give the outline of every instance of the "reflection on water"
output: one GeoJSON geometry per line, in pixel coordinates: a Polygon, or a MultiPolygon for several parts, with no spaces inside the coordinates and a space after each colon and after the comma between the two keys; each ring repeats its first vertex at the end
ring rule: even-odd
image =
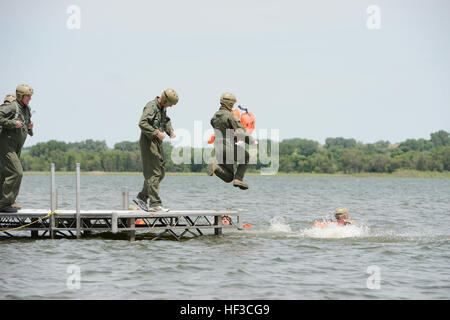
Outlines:
{"type": "MultiPolygon", "coordinates": [[[[167,176],[161,186],[161,195],[165,205],[173,209],[216,209],[231,208],[244,210],[244,221],[255,228],[238,231],[226,231],[223,238],[208,236],[180,242],[165,240],[152,242],[145,240],[133,242],[100,238],[79,240],[1,240],[0,245],[0,299],[51,298],[198,299],[306,299],[429,298],[450,299],[449,241],[450,219],[450,179],[334,178],[268,177],[249,177],[250,190],[242,191],[213,177],[167,176]],[[358,226],[321,229],[311,228],[314,220],[331,218],[335,207],[347,207],[358,226]],[[78,265],[81,271],[81,289],[69,290],[66,284],[69,275],[66,268],[70,265],[78,265]],[[381,274],[381,290],[367,289],[368,266],[379,266],[381,274]]],[[[126,186],[130,191],[130,200],[140,190],[143,180],[141,176],[86,176],[82,175],[82,209],[121,208],[121,189],[126,186]]],[[[18,202],[25,207],[49,208],[49,176],[25,176],[18,202]]],[[[57,175],[59,209],[75,208],[75,176],[61,176],[57,175]]]]}

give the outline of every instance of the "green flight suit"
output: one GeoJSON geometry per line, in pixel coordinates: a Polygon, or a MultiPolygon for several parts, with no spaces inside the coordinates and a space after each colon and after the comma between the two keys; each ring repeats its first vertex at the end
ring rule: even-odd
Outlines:
{"type": "MultiPolygon", "coordinates": [[[[4,182],[4,179],[1,173],[1,169],[0,171],[0,193],[1,195],[2,186],[4,182]]],[[[5,103],[1,105],[0,106],[0,110],[5,106],[6,106],[10,103],[5,103]]],[[[2,128],[0,125],[0,133],[1,135],[2,128]]]]}
{"type": "MultiPolygon", "coordinates": [[[[2,107],[9,105],[6,103],[0,105],[0,110],[4,108],[2,107]]],[[[1,135],[2,128],[0,125],[0,133],[1,135]]]]}
{"type": "Polygon", "coordinates": [[[215,156],[218,162],[215,169],[214,174],[227,183],[233,181],[234,178],[243,182],[244,174],[247,169],[249,160],[249,154],[244,146],[236,145],[235,143],[238,139],[243,141],[248,144],[255,141],[242,124],[236,115],[230,112],[231,111],[222,105],[214,115],[210,122],[214,129],[215,137],[214,145],[215,151],[215,156]],[[236,160],[238,164],[235,174],[234,170],[234,164],[236,160]],[[236,136],[232,133],[236,131],[236,136]]]}
{"type": "MultiPolygon", "coordinates": [[[[10,104],[11,103],[6,103],[6,102],[0,105],[0,110],[4,108],[2,107],[4,107],[10,104]]],[[[1,125],[0,128],[0,134],[2,130],[2,129],[1,125]]]]}
{"type": "Polygon", "coordinates": [[[2,130],[0,134],[0,186],[0,209],[14,203],[18,195],[23,174],[22,166],[20,162],[20,154],[28,134],[32,136],[34,131],[27,128],[31,121],[31,112],[29,106],[22,106],[18,101],[13,102],[0,108],[0,126],[2,126],[2,130]],[[23,125],[21,128],[16,128],[16,121],[21,121],[23,125]]]}
{"type": "Polygon", "coordinates": [[[149,198],[151,207],[163,205],[159,196],[159,185],[165,175],[165,163],[163,151],[162,142],[157,136],[158,131],[164,132],[168,134],[173,130],[170,119],[166,113],[166,109],[161,107],[158,101],[159,96],[145,105],[139,124],[141,130],[140,143],[144,180],[143,190],[137,196],[146,203],[149,198]]]}

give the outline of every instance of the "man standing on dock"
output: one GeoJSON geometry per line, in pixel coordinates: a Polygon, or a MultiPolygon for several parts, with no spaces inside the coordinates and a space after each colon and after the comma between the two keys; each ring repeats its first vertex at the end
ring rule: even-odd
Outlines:
{"type": "Polygon", "coordinates": [[[231,93],[223,93],[220,99],[220,107],[211,120],[211,124],[214,129],[215,138],[214,142],[215,156],[218,164],[214,162],[208,165],[207,170],[208,175],[212,176],[214,174],[227,183],[233,181],[233,186],[238,187],[243,190],[248,189],[248,185],[243,181],[244,175],[247,169],[249,160],[249,154],[245,147],[236,145],[236,140],[241,140],[248,144],[256,145],[257,141],[250,135],[236,115],[231,112],[236,101],[236,97],[231,93]],[[234,173],[234,161],[238,163],[236,171],[234,173]]]}
{"type": "Polygon", "coordinates": [[[11,206],[15,201],[19,192],[23,173],[22,167],[20,161],[20,154],[23,146],[28,135],[33,136],[33,124],[31,121],[31,111],[29,105],[34,90],[26,84],[22,84],[16,87],[16,100],[7,105],[0,108],[0,126],[2,126],[2,130],[0,134],[0,166],[1,170],[0,201],[0,212],[17,213],[17,209],[11,206]]]}
{"type": "Polygon", "coordinates": [[[133,201],[143,210],[152,212],[161,211],[169,212],[169,209],[163,207],[162,202],[159,196],[159,185],[165,175],[165,164],[162,144],[167,134],[171,138],[176,138],[173,130],[170,119],[166,114],[166,108],[176,105],[179,99],[177,94],[174,89],[168,88],[161,95],[148,103],[144,108],[139,124],[141,130],[140,143],[144,180],[144,184],[142,190],[133,201]],[[150,206],[146,205],[148,200],[150,200],[150,206]]]}
{"type": "Polygon", "coordinates": [[[10,93],[6,95],[4,99],[4,103],[0,106],[0,108],[3,107],[3,106],[11,103],[15,100],[16,100],[16,95],[14,93],[10,93]]]}
{"type": "MultiPolygon", "coordinates": [[[[0,110],[7,105],[11,103],[16,99],[16,95],[12,93],[10,93],[5,96],[3,104],[0,105],[0,110]]],[[[0,128],[0,134],[2,130],[1,129],[1,125],[0,128]]]]}
{"type": "MultiPolygon", "coordinates": [[[[16,100],[16,96],[14,93],[10,93],[6,95],[4,99],[4,103],[1,105],[0,106],[0,110],[5,106],[6,106],[16,100]]],[[[2,186],[4,182],[4,179],[0,171],[0,193],[1,195],[2,186]]],[[[19,209],[21,209],[21,205],[20,207],[17,203],[13,203],[11,206],[14,208],[19,209]]],[[[0,134],[2,130],[1,126],[0,125],[0,134]]]]}

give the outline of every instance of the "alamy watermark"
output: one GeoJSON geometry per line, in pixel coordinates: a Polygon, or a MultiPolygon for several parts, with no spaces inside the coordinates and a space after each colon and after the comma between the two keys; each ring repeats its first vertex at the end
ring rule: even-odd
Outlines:
{"type": "Polygon", "coordinates": [[[373,290],[379,290],[381,287],[381,272],[380,268],[376,265],[367,266],[366,273],[371,275],[367,278],[366,284],[368,289],[373,290]]]}
{"type": "Polygon", "coordinates": [[[366,9],[366,13],[369,15],[366,22],[366,25],[369,30],[377,30],[381,29],[381,11],[379,6],[377,5],[371,5],[366,9]]]}
{"type": "Polygon", "coordinates": [[[199,164],[215,162],[219,164],[241,164],[245,163],[250,164],[258,164],[258,159],[261,166],[260,171],[262,175],[273,175],[277,173],[279,168],[279,144],[280,136],[279,129],[260,129],[253,132],[251,141],[244,141],[245,137],[231,129],[226,130],[224,138],[219,130],[213,131],[212,129],[203,131],[203,125],[201,121],[195,121],[194,126],[193,137],[188,129],[179,129],[175,130],[176,136],[173,148],[171,154],[171,159],[174,164],[199,164]],[[212,134],[214,134],[214,143],[208,147],[204,147],[204,142],[211,139],[212,134]],[[247,144],[244,142],[251,142],[247,144]]]}
{"type": "Polygon", "coordinates": [[[66,285],[68,289],[73,290],[79,290],[81,287],[81,268],[77,265],[69,265],[67,268],[66,272],[68,275],[66,282],[66,285]]]}
{"type": "Polygon", "coordinates": [[[77,30],[81,29],[81,10],[79,6],[75,5],[71,5],[67,8],[66,13],[69,14],[69,15],[67,19],[66,24],[67,29],[72,30],[77,30]]]}

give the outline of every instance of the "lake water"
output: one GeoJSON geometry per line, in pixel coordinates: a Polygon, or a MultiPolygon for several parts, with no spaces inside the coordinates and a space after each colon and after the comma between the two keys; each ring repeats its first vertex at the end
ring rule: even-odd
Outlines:
{"type": "MultiPolygon", "coordinates": [[[[218,209],[231,208],[244,210],[244,222],[253,225],[253,229],[230,231],[224,229],[224,237],[206,236],[179,242],[167,239],[155,241],[142,240],[133,242],[100,238],[76,240],[71,239],[49,240],[0,240],[0,299],[203,299],[450,299],[450,179],[426,179],[327,177],[273,177],[253,176],[246,178],[251,189],[243,191],[224,183],[215,177],[199,176],[167,176],[160,187],[164,205],[172,209],[218,209]],[[327,229],[311,228],[315,219],[330,218],[335,207],[346,207],[359,227],[339,227],[327,229]],[[69,289],[66,283],[69,275],[66,270],[71,264],[80,267],[81,285],[80,289],[69,289]]],[[[81,176],[82,209],[121,209],[121,188],[128,185],[131,199],[139,190],[144,180],[141,176],[81,176]]],[[[49,176],[25,175],[18,201],[24,207],[49,208],[49,176]]],[[[75,209],[75,176],[58,176],[56,178],[59,194],[59,209],[75,209]]]]}

